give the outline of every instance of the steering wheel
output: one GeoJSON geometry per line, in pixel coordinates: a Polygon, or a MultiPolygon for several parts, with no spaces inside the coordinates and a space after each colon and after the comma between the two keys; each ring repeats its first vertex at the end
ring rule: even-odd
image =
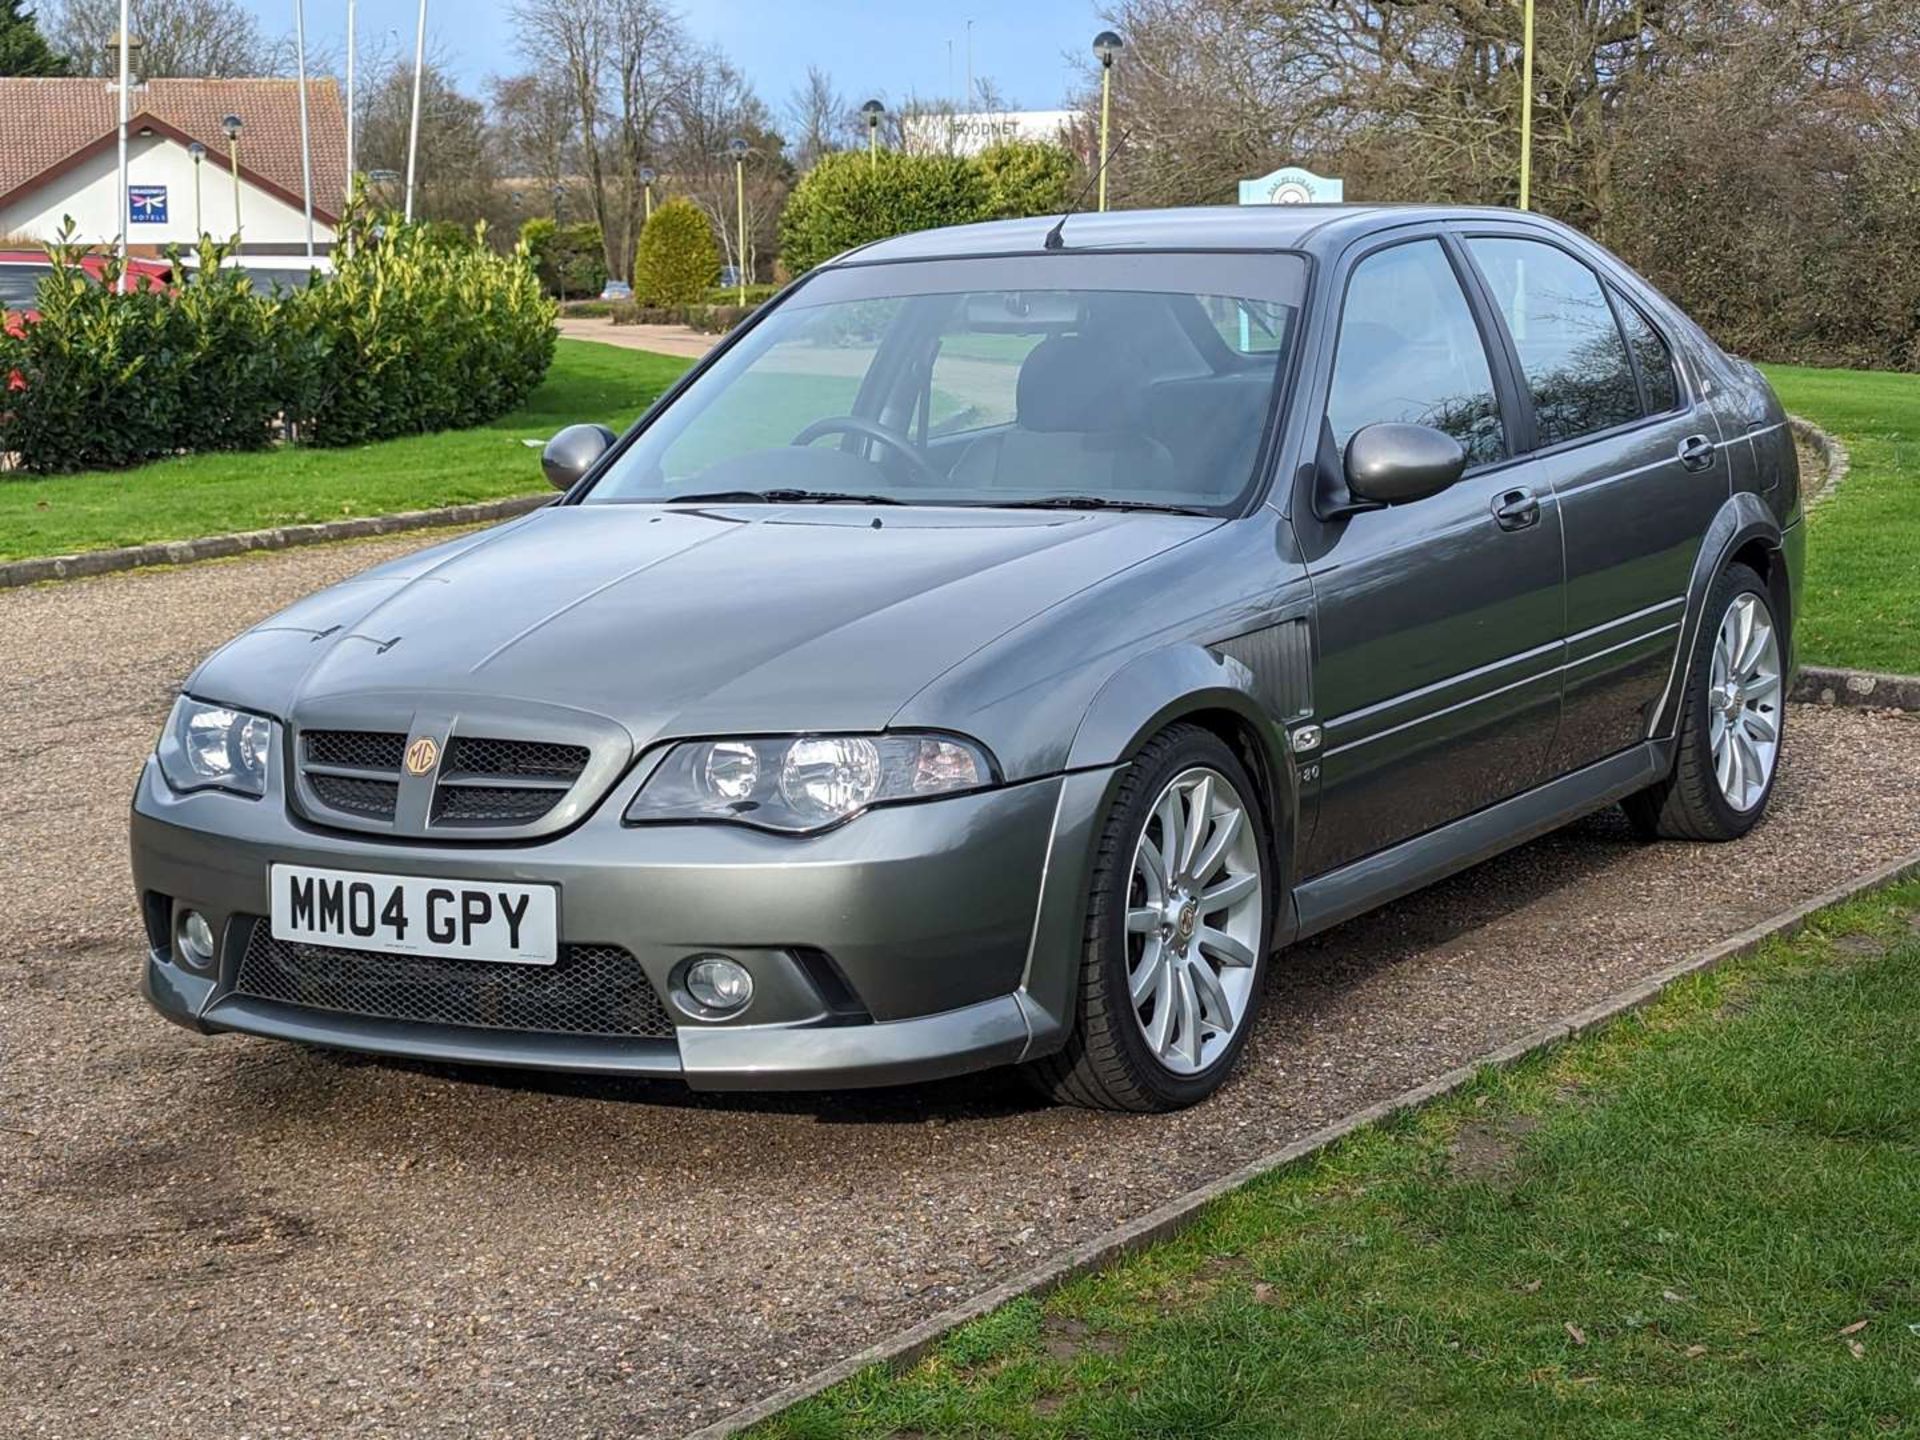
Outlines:
{"type": "Polygon", "coordinates": [[[923,483],[939,485],[946,483],[946,477],[931,465],[910,441],[876,422],[853,415],[823,417],[808,425],[796,435],[790,443],[795,446],[806,446],[828,434],[851,434],[875,441],[905,461],[923,483]]]}

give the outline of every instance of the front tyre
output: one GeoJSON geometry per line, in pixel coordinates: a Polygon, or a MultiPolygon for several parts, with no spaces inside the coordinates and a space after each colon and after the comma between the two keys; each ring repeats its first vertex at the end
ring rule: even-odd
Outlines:
{"type": "Polygon", "coordinates": [[[1253,782],[1241,760],[1216,735],[1194,725],[1175,725],[1149,742],[1130,766],[1096,844],[1076,1014],[1066,1047],[1028,1067],[1029,1076],[1056,1101],[1091,1108],[1139,1112],[1167,1112],[1203,1100],[1221,1085],[1235,1062],[1257,1015],[1270,936],[1272,845],[1253,782]]]}
{"type": "Polygon", "coordinates": [[[1642,835],[1703,841],[1731,840],[1746,834],[1763,815],[1773,788],[1784,725],[1785,683],[1780,629],[1766,584],[1746,565],[1734,564],[1721,574],[1712,591],[1691,660],[1674,768],[1663,781],[1623,802],[1629,818],[1642,835]]]}

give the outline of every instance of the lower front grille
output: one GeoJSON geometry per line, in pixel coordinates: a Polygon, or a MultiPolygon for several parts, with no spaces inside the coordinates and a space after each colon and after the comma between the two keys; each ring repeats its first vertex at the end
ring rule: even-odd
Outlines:
{"type": "Polygon", "coordinates": [[[676,1032],[666,1008],[636,958],[622,947],[601,945],[565,945],[553,967],[441,959],[340,949],[278,939],[261,919],[254,923],[236,978],[235,992],[252,997],[371,1018],[527,1032],[664,1039],[676,1032]]]}

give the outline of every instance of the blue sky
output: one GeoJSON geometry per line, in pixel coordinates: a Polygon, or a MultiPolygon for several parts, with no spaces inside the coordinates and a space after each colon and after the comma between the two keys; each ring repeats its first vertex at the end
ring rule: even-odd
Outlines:
{"type": "MultiPolygon", "coordinates": [[[[975,74],[992,77],[1004,93],[1026,108],[1056,108],[1075,80],[1069,55],[1081,55],[1100,25],[1093,0],[890,0],[683,0],[680,11],[692,34],[721,46],[750,77],[764,100],[779,114],[810,63],[827,69],[850,102],[875,92],[894,99],[913,92],[926,96],[948,93],[950,40],[953,92],[965,88],[967,21],[971,19],[975,74]]],[[[470,88],[490,73],[509,73],[521,65],[513,43],[510,0],[429,0],[429,38],[470,88]]],[[[411,50],[417,0],[359,0],[357,24],[364,44],[411,50]]],[[[335,54],[343,52],[345,0],[306,0],[309,43],[335,54]]],[[[294,0],[245,0],[270,32],[291,32],[294,0]]]]}

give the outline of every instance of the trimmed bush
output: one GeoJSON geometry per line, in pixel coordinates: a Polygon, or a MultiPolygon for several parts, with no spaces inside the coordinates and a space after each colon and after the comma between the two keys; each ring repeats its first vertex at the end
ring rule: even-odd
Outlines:
{"type": "Polygon", "coordinates": [[[708,304],[653,306],[622,302],[612,307],[611,320],[614,325],[664,325],[683,326],[703,333],[722,334],[736,327],[757,310],[758,305],[708,304]]]}
{"type": "Polygon", "coordinates": [[[298,292],[285,302],[302,356],[297,403],[289,407],[303,442],[333,446],[480,423],[512,409],[536,386],[553,358],[555,305],[543,296],[524,239],[510,256],[500,256],[481,243],[463,249],[447,248],[419,227],[355,227],[353,257],[340,264],[331,280],[298,292]]]}
{"type": "Polygon", "coordinates": [[[795,277],[857,245],[912,231],[981,220],[989,215],[989,184],[979,164],[961,157],[883,152],[876,159],[863,152],[849,151],[825,156],[798,181],[778,224],[782,263],[795,277]]]}
{"type": "Polygon", "coordinates": [[[520,227],[520,240],[527,245],[545,292],[552,296],[598,297],[609,279],[602,229],[590,221],[561,227],[552,218],[538,217],[525,221],[520,227]]]}
{"type": "Polygon", "coordinates": [[[101,284],[79,267],[80,249],[64,241],[48,248],[55,267],[38,289],[38,319],[6,327],[0,345],[0,452],[18,452],[22,469],[45,472],[125,466],[176,453],[265,447],[290,428],[302,442],[344,446],[401,434],[476,425],[513,408],[539,383],[552,359],[554,306],[542,296],[525,245],[503,257],[479,242],[455,246],[425,228],[392,224],[378,229],[356,215],[347,223],[353,254],[342,250],[334,276],[288,295],[262,295],[244,270],[220,268],[224,247],[203,245],[198,271],[186,271],[178,288],[116,293],[119,264],[108,257],[101,284]]]}
{"type": "Polygon", "coordinates": [[[56,268],[40,285],[35,304],[39,319],[9,325],[0,340],[0,452],[16,451],[22,469],[46,472],[128,465],[190,449],[225,450],[260,448],[272,442],[285,393],[282,383],[288,349],[277,321],[279,302],[255,295],[244,272],[219,269],[227,248],[209,242],[200,251],[201,266],[174,293],[146,288],[118,294],[121,263],[108,255],[98,281],[79,266],[85,248],[71,243],[71,225],[47,251],[56,268]]]}
{"type": "Polygon", "coordinates": [[[720,256],[706,216],[690,201],[678,197],[658,206],[643,228],[636,260],[634,286],[636,300],[642,305],[674,305],[699,301],[716,281],[720,271],[720,256]]]}
{"type": "Polygon", "coordinates": [[[1008,141],[983,149],[973,160],[985,179],[987,189],[985,218],[1011,218],[1060,213],[1066,209],[1076,189],[1077,166],[1073,155],[1058,145],[1029,141],[1008,141]]]}

